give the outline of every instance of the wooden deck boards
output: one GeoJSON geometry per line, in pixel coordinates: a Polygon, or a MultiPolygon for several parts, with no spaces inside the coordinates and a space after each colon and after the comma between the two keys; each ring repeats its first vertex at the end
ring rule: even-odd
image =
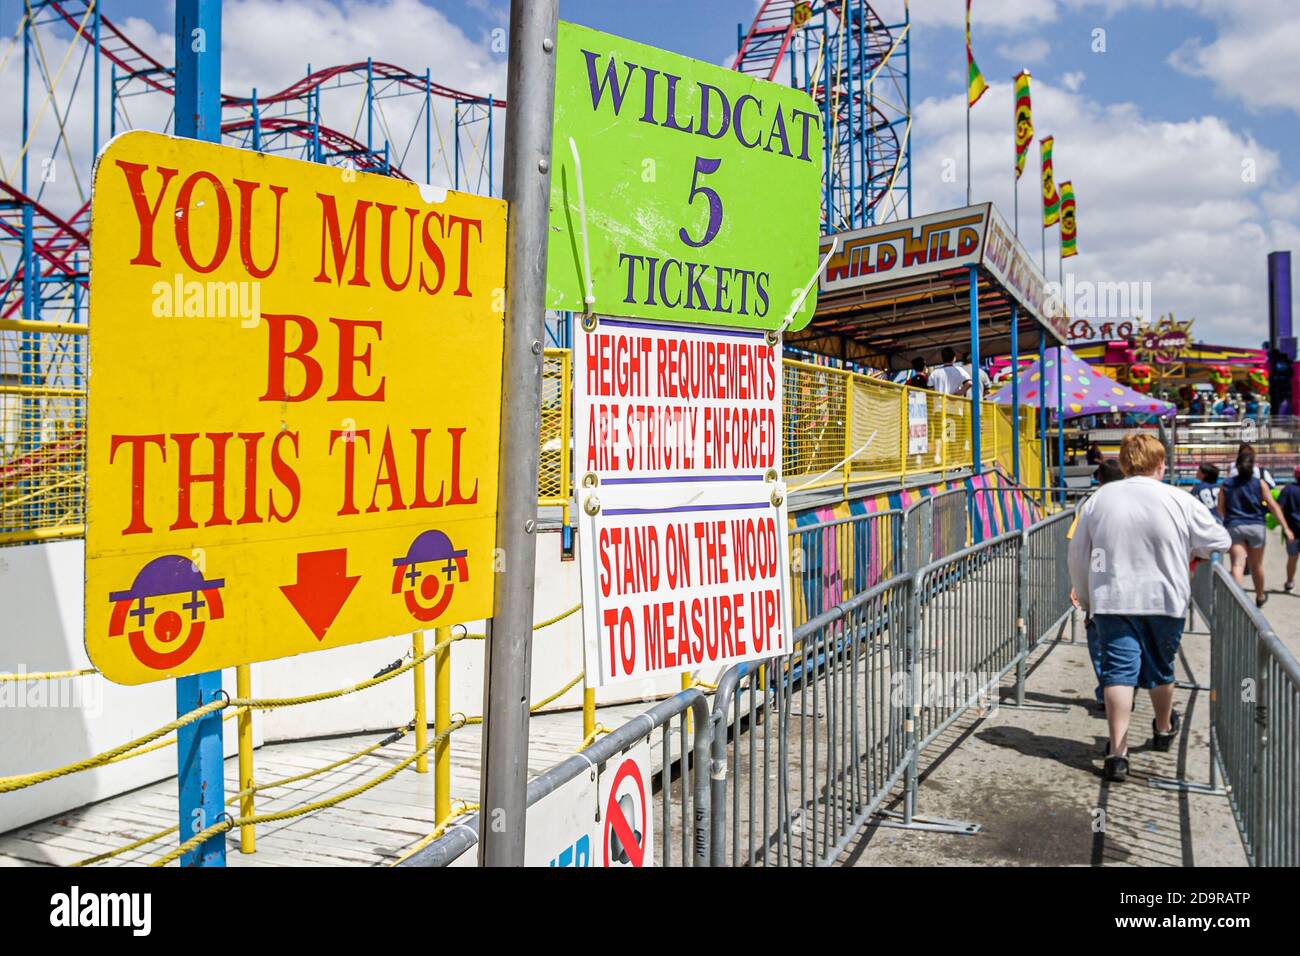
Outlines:
{"type": "MultiPolygon", "coordinates": [[[[413,766],[339,805],[256,827],[257,853],[240,854],[238,829],[226,834],[228,866],[387,866],[434,828],[435,798],[432,755],[428,774],[417,774],[413,766]]],[[[176,824],[177,783],[173,777],[0,835],[0,866],[68,865],[111,850],[176,824]]],[[[343,793],[392,768],[415,751],[413,733],[389,746],[320,775],[257,794],[255,813],[289,811],[343,793]]],[[[293,776],[334,762],[383,738],[384,731],[361,735],[264,745],[255,752],[255,778],[260,782],[293,776]]],[[[569,711],[535,715],[530,724],[529,772],[536,776],[573,753],[581,739],[581,712],[569,711]]],[[[453,733],[451,747],[451,799],[478,801],[481,726],[469,725],[453,733]]],[[[156,860],[177,845],[175,833],[98,865],[143,865],[156,860]]],[[[638,703],[601,709],[597,718],[607,726],[619,726],[649,706],[638,703]]],[[[226,793],[238,791],[238,763],[232,756],[225,763],[226,793]]],[[[657,769],[663,757],[656,733],[652,754],[657,769]]]]}

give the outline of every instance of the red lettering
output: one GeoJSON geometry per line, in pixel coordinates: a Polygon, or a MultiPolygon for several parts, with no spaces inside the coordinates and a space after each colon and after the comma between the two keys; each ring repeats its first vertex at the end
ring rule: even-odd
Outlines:
{"type": "Polygon", "coordinates": [[[155,445],[161,451],[162,461],[166,461],[165,436],[161,434],[132,436],[128,435],[112,435],[110,441],[110,465],[114,462],[115,455],[119,447],[127,444],[131,449],[131,520],[121,534],[126,535],[151,532],[152,528],[145,522],[144,515],[145,471],[145,450],[147,445],[155,445]]]}

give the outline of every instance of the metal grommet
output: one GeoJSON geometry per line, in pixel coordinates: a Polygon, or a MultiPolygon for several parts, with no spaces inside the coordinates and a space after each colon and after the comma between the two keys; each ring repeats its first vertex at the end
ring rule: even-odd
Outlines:
{"type": "Polygon", "coordinates": [[[779,476],[777,471],[773,467],[765,472],[764,479],[767,482],[774,482],[778,480],[779,476]]]}
{"type": "Polygon", "coordinates": [[[233,816],[227,811],[222,813],[222,822],[226,823],[229,829],[234,829],[236,825],[236,822],[233,816]]]}
{"type": "Polygon", "coordinates": [[[598,499],[594,494],[587,497],[584,503],[584,511],[591,516],[595,516],[600,513],[600,504],[598,499]]]}
{"type": "Polygon", "coordinates": [[[590,333],[596,331],[598,324],[598,318],[594,313],[586,312],[581,319],[581,325],[584,331],[590,333]]]}
{"type": "Polygon", "coordinates": [[[224,700],[224,707],[229,707],[231,704],[231,699],[229,693],[222,688],[214,692],[213,697],[213,702],[219,697],[224,700]]]}
{"type": "Polygon", "coordinates": [[[778,491],[774,490],[771,496],[771,502],[774,507],[780,507],[784,500],[783,495],[778,491]]]}
{"type": "Polygon", "coordinates": [[[765,340],[768,345],[774,347],[779,344],[779,334],[774,330],[767,330],[765,333],[765,340]]]}
{"type": "Polygon", "coordinates": [[[451,626],[451,630],[454,637],[455,635],[456,628],[460,628],[461,632],[460,637],[463,639],[468,633],[467,627],[463,624],[456,624],[451,626]]]}
{"type": "Polygon", "coordinates": [[[581,481],[582,487],[590,489],[598,487],[600,482],[599,476],[596,473],[588,472],[583,477],[581,481]]]}

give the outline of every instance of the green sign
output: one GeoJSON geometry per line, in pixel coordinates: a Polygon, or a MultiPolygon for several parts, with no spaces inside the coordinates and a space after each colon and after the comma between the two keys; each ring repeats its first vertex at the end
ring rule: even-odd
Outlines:
{"type": "MultiPolygon", "coordinates": [[[[773,330],[782,325],[817,268],[823,139],[819,109],[807,93],[572,24],[561,22],[558,36],[547,304],[557,310],[586,311],[588,258],[593,311],[601,314],[773,330]],[[581,178],[570,143],[577,149],[581,178]]],[[[815,305],[816,284],[787,328],[797,331],[808,323],[815,305]]]]}

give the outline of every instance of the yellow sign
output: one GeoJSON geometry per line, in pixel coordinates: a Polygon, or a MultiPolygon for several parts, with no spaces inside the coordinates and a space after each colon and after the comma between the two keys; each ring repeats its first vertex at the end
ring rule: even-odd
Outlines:
{"type": "Polygon", "coordinates": [[[506,203],[432,188],[390,178],[145,132],[131,132],[112,140],[96,162],[92,210],[85,625],[87,653],[110,681],[139,684],[485,617],[491,614],[499,424],[506,203]]]}

